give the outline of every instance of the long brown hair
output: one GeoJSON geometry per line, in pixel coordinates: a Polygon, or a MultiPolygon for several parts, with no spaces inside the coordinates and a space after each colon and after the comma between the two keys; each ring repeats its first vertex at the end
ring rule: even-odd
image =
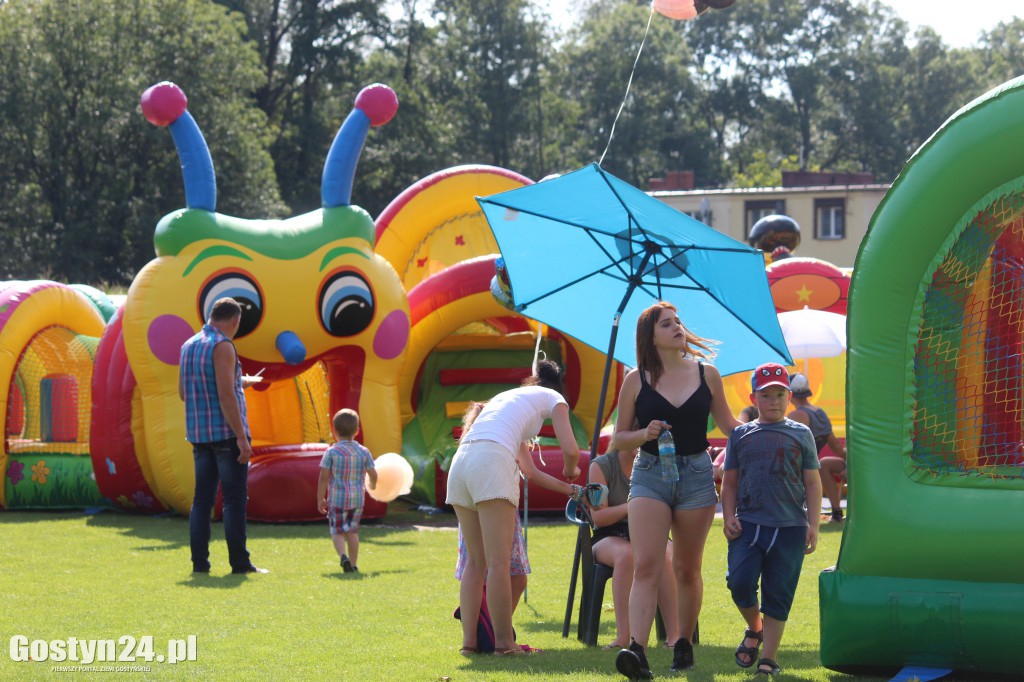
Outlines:
{"type": "MultiPolygon", "coordinates": [[[[678,309],[671,303],[664,301],[659,301],[646,309],[640,314],[637,321],[636,336],[636,354],[639,371],[650,373],[650,386],[655,387],[664,370],[661,360],[654,344],[654,331],[663,310],[668,309],[678,314],[678,309]]],[[[719,342],[697,336],[683,326],[685,337],[683,352],[696,358],[703,359],[711,359],[716,355],[711,345],[719,342]]]]}
{"type": "Polygon", "coordinates": [[[460,436],[460,440],[467,434],[470,428],[485,406],[486,402],[478,402],[474,401],[469,404],[463,416],[462,423],[462,431],[460,436]]]}

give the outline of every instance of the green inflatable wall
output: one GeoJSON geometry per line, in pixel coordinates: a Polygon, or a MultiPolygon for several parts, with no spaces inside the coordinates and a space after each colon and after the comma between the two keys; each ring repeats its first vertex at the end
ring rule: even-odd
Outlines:
{"type": "MultiPolygon", "coordinates": [[[[849,296],[847,390],[849,513],[836,566],[819,575],[822,665],[843,672],[879,672],[911,665],[947,668],[974,674],[1019,674],[1017,625],[1024,608],[1024,459],[1012,449],[991,459],[971,459],[994,428],[992,416],[964,415],[972,404],[979,410],[1011,409],[1016,421],[1008,430],[1019,433],[1021,396],[1019,328],[1007,347],[1007,389],[994,389],[994,331],[980,341],[987,365],[971,367],[962,349],[978,292],[985,293],[995,239],[1024,246],[1024,76],[996,88],[955,113],[912,157],[877,210],[858,254],[849,296]],[[970,453],[966,461],[950,449],[970,453]]],[[[1015,255],[999,262],[1019,288],[1024,281],[1024,260],[1015,255]]],[[[1022,296],[1006,302],[1019,314],[1022,296]]]]}

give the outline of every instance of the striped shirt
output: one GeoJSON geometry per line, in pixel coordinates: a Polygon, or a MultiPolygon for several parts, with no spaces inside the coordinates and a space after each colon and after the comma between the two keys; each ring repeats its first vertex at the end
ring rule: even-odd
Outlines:
{"type": "Polygon", "coordinates": [[[364,500],[364,476],[367,471],[374,468],[374,462],[370,451],[358,442],[350,440],[342,440],[328,448],[321,461],[320,468],[330,471],[332,476],[329,484],[328,505],[329,509],[362,509],[364,500]]]}
{"type": "MultiPolygon", "coordinates": [[[[232,343],[229,338],[213,326],[205,323],[201,330],[183,344],[180,357],[180,367],[186,410],[186,438],[191,443],[208,443],[237,438],[222,411],[217,391],[214,361],[214,347],[221,342],[232,343]]],[[[249,437],[246,407],[241,380],[241,366],[236,354],[234,389],[240,411],[241,420],[249,437]]]]}

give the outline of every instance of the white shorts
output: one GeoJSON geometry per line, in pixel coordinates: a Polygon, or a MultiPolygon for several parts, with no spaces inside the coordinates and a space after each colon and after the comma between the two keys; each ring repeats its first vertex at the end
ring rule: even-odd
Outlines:
{"type": "Polygon", "coordinates": [[[461,443],[453,458],[448,474],[446,504],[456,505],[475,510],[480,502],[497,499],[506,499],[514,506],[519,507],[519,471],[513,453],[498,443],[484,440],[461,443]]]}

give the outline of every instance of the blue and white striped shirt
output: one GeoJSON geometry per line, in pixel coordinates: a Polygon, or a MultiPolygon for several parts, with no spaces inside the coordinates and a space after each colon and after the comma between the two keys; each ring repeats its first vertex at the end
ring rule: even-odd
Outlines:
{"type": "MultiPolygon", "coordinates": [[[[182,374],[182,381],[186,410],[186,438],[191,443],[207,443],[231,439],[236,437],[221,409],[217,389],[213,356],[215,345],[224,342],[232,343],[229,338],[213,326],[205,323],[202,329],[184,343],[181,350],[179,370],[182,374]]],[[[246,407],[241,380],[241,366],[236,355],[234,390],[239,406],[242,422],[249,437],[246,407]]]]}

